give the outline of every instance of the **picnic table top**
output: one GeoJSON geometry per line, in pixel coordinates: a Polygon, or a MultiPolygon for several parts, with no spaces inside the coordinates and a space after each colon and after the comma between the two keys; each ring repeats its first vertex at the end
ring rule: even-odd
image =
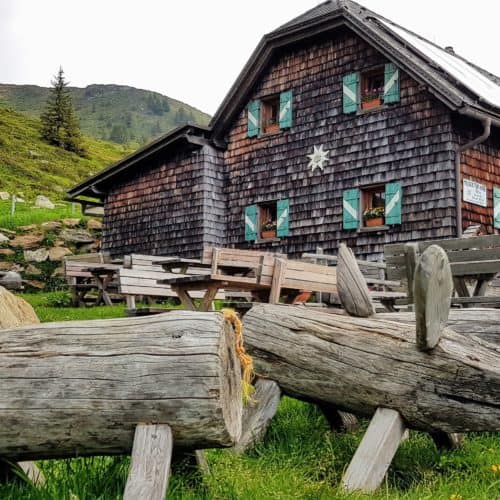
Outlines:
{"type": "Polygon", "coordinates": [[[229,289],[233,288],[239,290],[243,289],[252,290],[270,289],[270,285],[260,284],[256,282],[256,278],[241,276],[215,274],[201,274],[199,275],[193,275],[183,276],[176,278],[170,278],[158,280],[158,284],[167,284],[175,288],[176,287],[193,290],[206,288],[210,286],[216,286],[219,288],[229,289]]]}

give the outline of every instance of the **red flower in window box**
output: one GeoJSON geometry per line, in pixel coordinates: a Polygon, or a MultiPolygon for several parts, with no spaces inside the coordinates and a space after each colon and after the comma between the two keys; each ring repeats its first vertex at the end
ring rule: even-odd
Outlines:
{"type": "Polygon", "coordinates": [[[384,221],[385,207],[375,207],[366,209],[363,214],[366,226],[371,227],[384,225],[384,221]]]}
{"type": "Polygon", "coordinates": [[[264,239],[272,238],[276,237],[276,233],[277,225],[276,221],[268,220],[262,225],[261,230],[261,237],[264,239]]]}
{"type": "Polygon", "coordinates": [[[362,92],[361,99],[361,106],[363,110],[372,109],[378,107],[382,105],[382,98],[384,90],[383,88],[375,88],[371,89],[366,89],[362,92]]]}

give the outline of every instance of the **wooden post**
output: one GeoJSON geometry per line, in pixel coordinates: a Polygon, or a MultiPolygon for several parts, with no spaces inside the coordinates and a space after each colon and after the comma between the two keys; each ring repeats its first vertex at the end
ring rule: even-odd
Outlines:
{"type": "Polygon", "coordinates": [[[368,317],[375,314],[375,309],[371,300],[365,279],[360,270],[352,251],[346,245],[342,243],[339,248],[338,254],[337,275],[337,286],[339,298],[342,305],[349,315],[357,317],[368,317]]]}
{"type": "Polygon", "coordinates": [[[440,246],[432,245],[425,250],[415,269],[414,282],[414,296],[416,325],[417,347],[423,351],[431,350],[438,344],[442,331],[448,319],[450,307],[450,300],[453,289],[452,275],[446,252],[440,246]]]}
{"type": "Polygon", "coordinates": [[[281,291],[281,284],[283,280],[286,270],[287,264],[286,260],[280,258],[276,258],[274,266],[271,289],[269,297],[269,303],[274,304],[278,304],[279,302],[281,291]]]}
{"type": "Polygon", "coordinates": [[[360,444],[347,469],[342,480],[344,488],[349,491],[360,490],[366,492],[372,492],[379,487],[405,434],[406,428],[399,412],[385,408],[378,408],[375,413],[360,444]]]}
{"type": "Polygon", "coordinates": [[[172,432],[168,425],[149,425],[141,424],[136,427],[132,451],[131,464],[123,498],[125,500],[135,500],[139,499],[152,500],[163,500],[166,494],[168,483],[173,445],[172,432]]]}
{"type": "Polygon", "coordinates": [[[281,391],[278,384],[270,379],[258,378],[254,384],[255,390],[253,396],[254,402],[249,404],[243,409],[242,426],[242,433],[240,438],[233,449],[236,454],[242,454],[254,444],[258,441],[263,438],[272,419],[276,413],[281,399],[281,391]]]}
{"type": "Polygon", "coordinates": [[[408,303],[412,304],[414,300],[413,288],[414,274],[415,269],[416,265],[417,255],[417,243],[407,243],[404,248],[405,261],[408,285],[408,303]]]}

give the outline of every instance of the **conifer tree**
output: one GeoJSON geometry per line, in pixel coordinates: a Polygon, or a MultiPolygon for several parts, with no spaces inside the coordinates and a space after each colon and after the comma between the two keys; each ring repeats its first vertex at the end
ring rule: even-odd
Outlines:
{"type": "Polygon", "coordinates": [[[58,74],[51,82],[52,86],[46,105],[45,109],[41,116],[42,128],[42,138],[50,143],[68,151],[72,151],[84,157],[85,152],[83,146],[79,123],[74,110],[70,93],[67,88],[68,82],[65,81],[63,69],[60,67],[58,74]]]}

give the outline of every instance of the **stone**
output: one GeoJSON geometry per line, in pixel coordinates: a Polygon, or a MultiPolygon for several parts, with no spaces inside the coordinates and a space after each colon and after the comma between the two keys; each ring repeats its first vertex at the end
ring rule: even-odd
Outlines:
{"type": "Polygon", "coordinates": [[[102,222],[98,220],[94,219],[89,219],[87,223],[87,228],[90,230],[102,230],[102,222]]]}
{"type": "Polygon", "coordinates": [[[93,243],[94,239],[90,233],[86,230],[70,229],[65,229],[59,234],[60,238],[67,242],[70,242],[80,244],[84,244],[93,243]]]}
{"type": "Polygon", "coordinates": [[[11,256],[15,254],[16,253],[12,250],[7,248],[3,248],[1,249],[0,250],[0,255],[5,256],[11,256]]]}
{"type": "Polygon", "coordinates": [[[0,328],[12,328],[24,325],[35,324],[40,323],[40,322],[32,306],[27,302],[11,293],[3,287],[0,286],[0,328]]]}
{"type": "Polygon", "coordinates": [[[62,227],[62,223],[59,221],[49,221],[42,223],[41,226],[43,230],[51,231],[55,231],[61,228],[62,227]]]}
{"type": "Polygon", "coordinates": [[[63,224],[69,227],[74,227],[80,224],[81,220],[80,218],[66,218],[62,220],[63,224]]]}
{"type": "Polygon", "coordinates": [[[41,275],[42,273],[42,271],[38,268],[35,266],[29,263],[25,270],[25,273],[30,275],[37,276],[41,275]]]}
{"type": "MultiPolygon", "coordinates": [[[[9,271],[4,275],[0,279],[0,286],[10,289],[18,290],[22,289],[22,279],[19,273],[13,271],[9,271]]],[[[0,316],[0,321],[2,319],[0,316]]]]}
{"type": "Polygon", "coordinates": [[[24,249],[30,249],[37,248],[41,243],[43,239],[43,235],[31,234],[26,235],[18,236],[17,237],[9,241],[9,246],[14,247],[20,247],[24,249]]]}
{"type": "Polygon", "coordinates": [[[32,231],[37,229],[37,225],[35,224],[29,224],[31,225],[20,226],[17,228],[21,231],[26,232],[32,231]]]}
{"type": "Polygon", "coordinates": [[[25,200],[21,197],[16,197],[16,203],[25,203],[25,200]]]}
{"type": "Polygon", "coordinates": [[[65,275],[64,267],[62,266],[58,266],[53,272],[51,276],[52,277],[64,277],[65,275]]]}
{"type": "Polygon", "coordinates": [[[101,241],[97,240],[96,241],[90,244],[86,244],[79,247],[79,252],[83,254],[88,253],[94,253],[100,251],[100,242],[101,241]]]}
{"type": "Polygon", "coordinates": [[[48,257],[50,261],[58,261],[56,262],[62,261],[65,256],[73,254],[71,250],[65,247],[57,246],[59,247],[54,247],[50,248],[48,253],[48,257]]]}
{"type": "Polygon", "coordinates": [[[9,241],[9,238],[2,233],[0,233],[0,244],[5,243],[9,241]]]}
{"type": "Polygon", "coordinates": [[[63,240],[57,239],[54,242],[54,246],[64,246],[65,244],[65,242],[63,240]]]}
{"type": "Polygon", "coordinates": [[[29,155],[34,158],[37,158],[41,156],[41,154],[36,151],[32,150],[29,150],[29,155]]]}
{"type": "Polygon", "coordinates": [[[31,287],[36,289],[40,290],[44,289],[45,285],[43,282],[35,280],[25,280],[25,283],[31,287]]]}
{"type": "Polygon", "coordinates": [[[6,261],[0,261],[0,271],[11,271],[14,265],[14,263],[6,261]]]}
{"type": "Polygon", "coordinates": [[[44,248],[43,247],[35,250],[25,250],[24,253],[24,257],[26,261],[31,262],[43,262],[47,260],[49,256],[49,252],[44,248]]]}
{"type": "Polygon", "coordinates": [[[0,232],[1,232],[7,235],[15,236],[16,234],[16,232],[12,230],[10,230],[6,228],[0,227],[0,232]]]}
{"type": "Polygon", "coordinates": [[[53,209],[55,208],[55,206],[49,198],[43,195],[37,195],[35,201],[35,206],[40,208],[53,209]]]}
{"type": "Polygon", "coordinates": [[[0,193],[0,200],[9,200],[10,198],[10,194],[8,192],[2,191],[0,193]]]}

